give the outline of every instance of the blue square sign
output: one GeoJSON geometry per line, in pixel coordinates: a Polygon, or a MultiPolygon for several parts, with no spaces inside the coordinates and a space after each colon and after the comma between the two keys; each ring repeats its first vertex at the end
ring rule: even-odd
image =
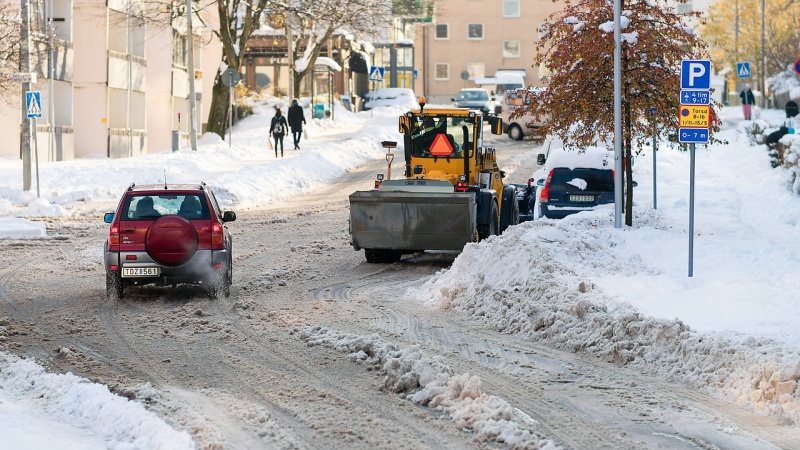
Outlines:
{"type": "Polygon", "coordinates": [[[681,89],[687,89],[706,90],[710,89],[711,65],[711,60],[683,60],[681,66],[681,89]]]}
{"type": "Polygon", "coordinates": [[[706,128],[679,128],[679,143],[709,143],[709,130],[706,128]]]}

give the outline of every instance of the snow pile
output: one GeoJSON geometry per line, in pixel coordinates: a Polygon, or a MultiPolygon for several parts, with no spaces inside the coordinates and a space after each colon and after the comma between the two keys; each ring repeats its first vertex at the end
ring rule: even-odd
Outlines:
{"type": "Polygon", "coordinates": [[[600,210],[569,217],[560,221],[538,221],[526,223],[481,243],[468,245],[448,270],[440,272],[419,289],[407,292],[408,298],[423,299],[442,308],[466,312],[499,332],[518,334],[570,351],[590,354],[672,380],[682,381],[712,394],[722,395],[761,412],[778,415],[793,423],[800,423],[800,401],[797,384],[800,379],[800,355],[797,348],[786,347],[769,339],[728,333],[699,334],[680,321],[653,318],[601,291],[593,281],[612,276],[633,279],[640,276],[663,277],[661,273],[644,263],[639,255],[623,251],[638,240],[637,230],[644,230],[649,235],[663,235],[662,244],[669,241],[668,233],[655,212],[635,210],[637,214],[632,229],[615,229],[613,211],[600,210]]]}
{"type": "Polygon", "coordinates": [[[0,239],[8,238],[11,239],[29,239],[46,237],[46,229],[44,223],[28,221],[28,220],[16,218],[0,218],[0,230],[8,230],[0,233],[0,239]]]}
{"type": "MultiPolygon", "coordinates": [[[[86,434],[105,443],[105,448],[113,450],[160,449],[169,450],[192,449],[196,448],[188,433],[175,431],[153,413],[148,411],[140,404],[112,394],[107,387],[70,374],[56,374],[46,373],[43,368],[31,360],[24,360],[0,351],[0,394],[0,404],[7,400],[19,404],[35,404],[35,408],[46,411],[55,420],[86,430],[86,434]]],[[[23,447],[30,445],[29,441],[16,443],[23,447]]],[[[4,439],[17,437],[12,434],[4,439]]],[[[54,448],[63,444],[53,443],[54,448]]],[[[15,445],[6,440],[5,444],[15,445]]]]}
{"type": "Polygon", "coordinates": [[[355,362],[375,367],[385,374],[384,387],[391,392],[399,393],[412,402],[444,412],[461,428],[476,432],[476,441],[505,443],[514,449],[531,449],[554,450],[559,448],[552,440],[544,438],[534,429],[539,425],[536,421],[515,408],[502,398],[482,392],[480,378],[467,373],[455,375],[440,356],[429,357],[416,345],[403,349],[382,340],[377,335],[365,336],[352,335],[321,327],[307,327],[300,329],[300,336],[311,346],[326,346],[347,354],[347,358],[355,362]]]}

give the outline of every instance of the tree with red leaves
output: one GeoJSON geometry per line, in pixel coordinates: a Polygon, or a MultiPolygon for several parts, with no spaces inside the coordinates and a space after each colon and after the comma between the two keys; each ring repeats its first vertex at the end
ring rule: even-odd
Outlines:
{"type": "MultiPolygon", "coordinates": [[[[568,145],[583,148],[603,142],[612,142],[614,137],[614,25],[613,2],[606,0],[567,0],[565,8],[549,17],[541,30],[543,37],[537,44],[538,55],[534,63],[550,70],[547,88],[529,111],[545,120],[546,133],[559,137],[568,145]]],[[[703,22],[699,12],[676,13],[673,4],[659,0],[623,0],[620,24],[622,59],[621,63],[622,85],[622,145],[625,191],[625,224],[631,227],[633,188],[631,161],[634,145],[640,150],[656,129],[668,133],[677,131],[679,123],[680,66],[683,59],[706,59],[706,43],[697,37],[690,23],[698,25],[703,22]]],[[[719,130],[716,123],[711,132],[719,130]]]]}

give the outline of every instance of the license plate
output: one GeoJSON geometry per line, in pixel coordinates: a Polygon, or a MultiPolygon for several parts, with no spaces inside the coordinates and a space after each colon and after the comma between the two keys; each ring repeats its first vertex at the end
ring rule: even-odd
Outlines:
{"type": "Polygon", "coordinates": [[[592,202],[595,200],[594,196],[590,195],[570,195],[570,201],[573,202],[592,202]]]}
{"type": "Polygon", "coordinates": [[[160,274],[160,268],[156,267],[123,267],[122,272],[122,277],[158,277],[160,274]]]}

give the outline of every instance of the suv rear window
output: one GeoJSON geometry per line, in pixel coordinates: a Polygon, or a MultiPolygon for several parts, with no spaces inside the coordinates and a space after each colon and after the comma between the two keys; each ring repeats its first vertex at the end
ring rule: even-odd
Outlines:
{"type": "Polygon", "coordinates": [[[158,195],[137,194],[127,196],[123,207],[121,220],[154,220],[159,217],[167,215],[177,215],[189,219],[210,219],[209,209],[204,196],[197,194],[164,194],[158,195]]]}
{"type": "Polygon", "coordinates": [[[614,192],[614,182],[613,175],[611,170],[588,168],[577,168],[573,169],[565,168],[555,168],[550,182],[550,192],[554,193],[571,191],[572,193],[576,190],[591,192],[614,192]]]}

